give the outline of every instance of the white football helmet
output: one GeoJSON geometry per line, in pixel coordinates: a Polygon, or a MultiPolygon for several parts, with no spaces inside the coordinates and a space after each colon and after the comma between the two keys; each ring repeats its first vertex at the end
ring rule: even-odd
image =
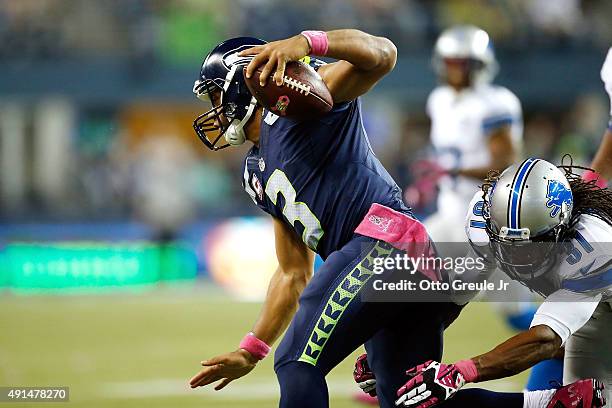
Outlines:
{"type": "Polygon", "coordinates": [[[486,192],[483,213],[491,247],[502,268],[508,273],[525,281],[541,275],[548,270],[547,265],[552,265],[563,250],[562,239],[569,226],[573,207],[573,197],[570,185],[562,170],[545,160],[530,158],[517,165],[511,166],[505,170],[486,192]]]}
{"type": "Polygon", "coordinates": [[[489,82],[494,78],[498,71],[498,64],[495,57],[492,42],[487,32],[477,27],[469,25],[461,25],[452,27],[442,32],[436,41],[432,63],[435,71],[442,77],[446,77],[446,67],[444,63],[444,59],[464,59],[474,61],[476,64],[473,70],[472,79],[473,83],[489,82]]]}

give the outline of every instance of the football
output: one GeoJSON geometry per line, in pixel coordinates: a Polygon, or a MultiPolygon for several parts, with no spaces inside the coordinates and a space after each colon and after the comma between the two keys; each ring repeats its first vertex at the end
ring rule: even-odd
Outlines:
{"type": "MultiPolygon", "coordinates": [[[[293,61],[287,63],[283,79],[283,83],[280,87],[274,82],[271,76],[263,87],[258,83],[263,66],[258,67],[250,78],[245,77],[246,83],[251,93],[263,107],[280,116],[300,120],[302,120],[320,116],[330,111],[333,106],[333,101],[329,91],[319,74],[311,67],[303,62],[293,61]]],[[[246,71],[246,66],[243,71],[243,76],[246,71]]]]}

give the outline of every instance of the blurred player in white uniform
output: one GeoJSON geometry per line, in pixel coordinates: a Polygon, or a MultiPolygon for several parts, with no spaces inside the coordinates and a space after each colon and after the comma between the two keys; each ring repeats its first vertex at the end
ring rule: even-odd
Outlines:
{"type": "Polygon", "coordinates": [[[431,142],[435,150],[435,160],[429,172],[440,176],[437,212],[425,220],[424,224],[435,242],[466,242],[465,233],[461,224],[456,221],[462,219],[475,189],[480,185],[490,170],[502,170],[517,160],[520,154],[523,128],[521,106],[517,97],[507,88],[490,84],[498,69],[491,42],[486,32],[473,26],[456,26],[444,31],[437,40],[434,51],[433,65],[443,84],[433,90],[427,101],[427,112],[431,120],[431,142]]]}
{"type": "MultiPolygon", "coordinates": [[[[530,158],[518,165],[513,165],[498,176],[493,176],[483,189],[475,194],[470,206],[465,227],[475,256],[487,259],[485,270],[475,271],[480,281],[488,279],[497,267],[512,278],[545,297],[528,329],[507,340],[487,353],[453,364],[429,362],[412,369],[413,377],[398,393],[402,405],[418,408],[430,407],[449,398],[466,383],[492,380],[514,375],[540,362],[560,354],[565,346],[563,383],[573,385],[557,390],[525,392],[524,408],[602,407],[606,398],[610,407],[612,378],[612,191],[583,180],[568,166],[558,167],[544,160],[530,158]]],[[[474,282],[473,277],[456,275],[453,279],[474,282]]]]}

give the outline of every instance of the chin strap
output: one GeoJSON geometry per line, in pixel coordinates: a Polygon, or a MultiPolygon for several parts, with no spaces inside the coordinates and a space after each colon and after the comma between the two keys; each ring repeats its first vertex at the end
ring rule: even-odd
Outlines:
{"type": "Polygon", "coordinates": [[[250,119],[257,105],[257,100],[253,97],[252,97],[248,107],[247,112],[243,119],[239,123],[237,119],[235,119],[231,122],[225,134],[225,139],[230,145],[235,146],[243,144],[246,140],[246,135],[244,129],[244,127],[250,119]]]}
{"type": "Polygon", "coordinates": [[[563,202],[561,206],[561,213],[559,217],[560,223],[560,225],[565,226],[569,225],[569,223],[571,219],[571,214],[572,210],[570,206],[566,203],[568,202],[563,202]]]}

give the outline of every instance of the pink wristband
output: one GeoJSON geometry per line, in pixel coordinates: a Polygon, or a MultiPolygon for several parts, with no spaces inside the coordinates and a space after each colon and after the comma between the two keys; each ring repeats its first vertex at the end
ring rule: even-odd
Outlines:
{"type": "Polygon", "coordinates": [[[271,350],[270,346],[263,341],[257,338],[253,332],[249,332],[242,340],[240,343],[239,348],[243,349],[247,351],[259,360],[264,359],[271,350]]]}
{"type": "Polygon", "coordinates": [[[591,170],[587,170],[583,175],[583,177],[582,177],[585,182],[589,182],[593,180],[595,180],[595,185],[601,188],[605,188],[607,185],[607,180],[604,178],[598,173],[591,170]]]}
{"type": "Polygon", "coordinates": [[[473,382],[477,380],[478,376],[478,372],[475,363],[470,359],[462,360],[454,364],[458,371],[463,375],[466,382],[467,383],[473,382]]]}
{"type": "Polygon", "coordinates": [[[317,56],[326,56],[328,49],[328,38],[326,32],[320,31],[307,30],[300,33],[307,39],[310,47],[310,54],[317,56]]]}

